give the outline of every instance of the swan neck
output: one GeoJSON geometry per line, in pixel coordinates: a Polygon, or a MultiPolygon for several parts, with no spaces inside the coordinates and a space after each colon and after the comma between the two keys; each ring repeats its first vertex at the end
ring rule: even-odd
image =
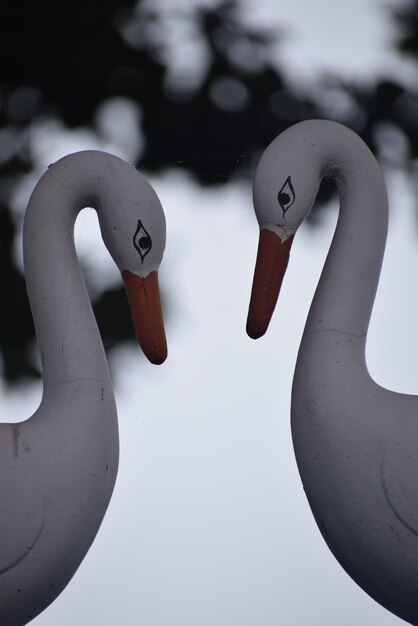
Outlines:
{"type": "Polygon", "coordinates": [[[322,175],[332,177],[336,183],[340,199],[339,217],[332,242],[310,311],[305,332],[310,332],[330,330],[353,335],[362,338],[364,347],[379,278],[386,240],[388,223],[388,206],[386,189],[382,173],[376,159],[364,143],[354,134],[350,133],[348,140],[337,144],[322,156],[322,175]]]}
{"type": "Polygon", "coordinates": [[[79,211],[86,206],[93,206],[97,210],[100,220],[102,209],[103,177],[98,175],[96,159],[89,160],[88,153],[78,153],[79,160],[68,157],[50,168],[40,180],[31,197],[25,217],[23,239],[25,273],[28,293],[43,367],[44,385],[43,401],[49,397],[55,401],[69,393],[70,389],[83,387],[85,393],[92,388],[97,388],[102,398],[105,392],[113,393],[106,357],[78,261],[74,243],[74,224],[79,211]]]}

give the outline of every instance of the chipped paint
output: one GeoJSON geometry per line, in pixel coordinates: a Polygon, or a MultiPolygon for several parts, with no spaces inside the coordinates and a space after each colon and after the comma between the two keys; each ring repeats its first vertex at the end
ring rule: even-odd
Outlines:
{"type": "Polygon", "coordinates": [[[18,459],[19,453],[19,445],[20,429],[20,425],[16,424],[12,426],[13,451],[13,456],[18,459]]]}

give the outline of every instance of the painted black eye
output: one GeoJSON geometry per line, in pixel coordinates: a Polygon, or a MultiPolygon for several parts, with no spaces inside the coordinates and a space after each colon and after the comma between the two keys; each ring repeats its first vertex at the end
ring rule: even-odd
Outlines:
{"type": "Polygon", "coordinates": [[[147,250],[151,248],[151,240],[149,236],[142,236],[139,240],[139,246],[141,249],[142,250],[147,250]]]}
{"type": "Polygon", "coordinates": [[[138,224],[133,239],[133,243],[135,248],[138,252],[142,262],[145,258],[150,251],[152,247],[152,241],[150,236],[148,232],[145,228],[141,220],[138,220],[138,224]]]}
{"type": "Polygon", "coordinates": [[[280,190],[278,194],[278,201],[282,209],[284,216],[288,209],[292,206],[295,200],[295,194],[290,175],[288,176],[285,182],[280,190]]]}

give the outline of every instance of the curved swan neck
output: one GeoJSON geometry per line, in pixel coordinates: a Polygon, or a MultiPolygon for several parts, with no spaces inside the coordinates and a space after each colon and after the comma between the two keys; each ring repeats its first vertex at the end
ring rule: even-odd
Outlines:
{"type": "Polygon", "coordinates": [[[328,330],[337,331],[362,337],[364,345],[379,278],[386,240],[388,220],[388,204],[385,184],[381,170],[373,154],[359,137],[343,126],[335,124],[335,132],[330,132],[328,140],[326,132],[317,138],[319,169],[323,177],[332,177],[337,185],[340,198],[340,208],[337,226],[306,324],[305,333],[328,330]]]}
{"type": "Polygon", "coordinates": [[[31,305],[44,372],[44,402],[48,397],[55,401],[68,392],[68,386],[79,389],[83,385],[98,387],[102,396],[109,391],[113,395],[108,367],[102,343],[80,269],[74,245],[74,224],[79,211],[86,206],[93,206],[97,210],[100,220],[108,204],[105,200],[108,186],[103,177],[105,169],[110,167],[109,156],[98,152],[89,151],[72,155],[50,167],[36,187],[31,197],[25,217],[23,239],[25,272],[28,294],[31,305]]]}

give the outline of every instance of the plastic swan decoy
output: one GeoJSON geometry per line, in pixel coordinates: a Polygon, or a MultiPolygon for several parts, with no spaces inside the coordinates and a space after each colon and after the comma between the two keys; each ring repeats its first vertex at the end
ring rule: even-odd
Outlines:
{"type": "Polygon", "coordinates": [[[381,605],[411,624],[418,625],[418,397],[391,392],[376,384],[369,375],[365,361],[365,349],[368,326],[377,287],[386,239],[388,217],[387,198],[383,176],[373,155],[357,135],[342,125],[327,121],[306,121],[291,127],[272,142],[262,156],[256,172],[254,186],[254,204],[261,231],[246,331],[255,339],[266,331],[276,303],[294,234],[310,210],[323,177],[333,178],[340,194],[340,212],[334,236],[311,307],[301,343],[293,382],[291,419],[294,448],[303,485],[318,527],[332,552],[350,576],[381,605]]]}
{"type": "Polygon", "coordinates": [[[97,210],[102,236],[109,251],[123,275],[138,340],[149,359],[155,363],[162,363],[166,356],[166,343],[161,313],[157,273],[165,245],[165,219],[159,200],[150,185],[134,168],[115,156],[95,151],[86,151],[67,156],[50,167],[37,184],[30,199],[24,221],[24,260],[27,285],[43,367],[44,382],[42,402],[31,419],[15,424],[0,424],[0,623],[9,626],[20,626],[27,623],[49,605],[65,587],[77,569],[94,539],[106,511],[116,479],[119,447],[116,407],[106,357],[76,256],[73,234],[75,220],[82,207],[91,206],[97,210]]]}

